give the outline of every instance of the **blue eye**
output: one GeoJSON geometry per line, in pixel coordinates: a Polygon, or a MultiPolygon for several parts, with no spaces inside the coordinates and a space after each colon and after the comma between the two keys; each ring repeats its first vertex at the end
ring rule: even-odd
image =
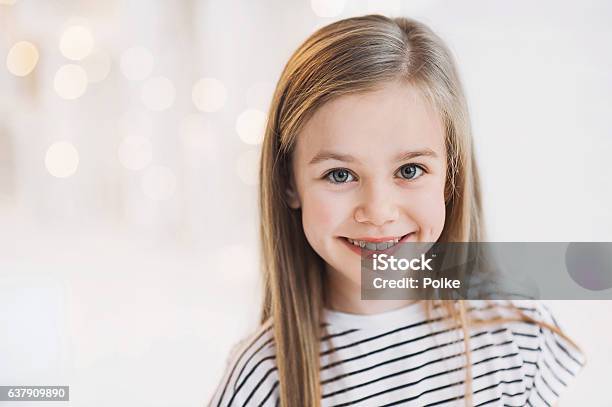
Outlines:
{"type": "Polygon", "coordinates": [[[347,180],[351,177],[352,177],[354,178],[348,170],[344,169],[334,169],[326,174],[325,177],[328,181],[334,184],[337,184],[349,182],[352,180],[347,180]]]}
{"type": "MultiPolygon", "coordinates": [[[[333,184],[339,184],[346,183],[354,181],[355,177],[347,169],[341,168],[337,168],[329,171],[324,177],[327,181],[333,184]]],[[[425,170],[419,165],[415,164],[408,164],[401,167],[398,171],[399,175],[406,180],[413,180],[420,177],[425,170]]]]}
{"type": "Polygon", "coordinates": [[[406,165],[401,167],[398,172],[400,173],[403,178],[410,180],[417,178],[421,176],[423,172],[423,168],[418,165],[414,164],[408,164],[406,165]]]}

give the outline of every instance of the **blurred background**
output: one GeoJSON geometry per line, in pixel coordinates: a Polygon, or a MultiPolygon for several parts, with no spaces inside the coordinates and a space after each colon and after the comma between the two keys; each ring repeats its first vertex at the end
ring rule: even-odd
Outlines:
{"type": "MultiPolygon", "coordinates": [[[[604,0],[580,1],[324,0],[98,0],[0,0],[0,175],[0,385],[70,385],[71,406],[139,405],[156,406],[203,406],[220,380],[230,348],[257,325],[259,307],[257,183],[259,148],[267,110],[275,84],[289,56],[316,28],[341,18],[368,13],[415,17],[430,25],[447,42],[457,58],[469,101],[483,183],[486,219],[491,241],[612,241],[612,192],[608,157],[612,154],[612,51],[612,4],[604,0]]],[[[612,406],[608,375],[612,357],[611,302],[601,301],[548,302],[564,328],[585,350],[590,361],[559,405],[612,406]]]]}

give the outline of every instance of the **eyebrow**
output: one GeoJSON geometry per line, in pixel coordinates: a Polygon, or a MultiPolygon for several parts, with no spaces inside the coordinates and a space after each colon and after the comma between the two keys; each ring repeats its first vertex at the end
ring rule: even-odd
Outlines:
{"type": "MultiPolygon", "coordinates": [[[[351,163],[354,162],[360,162],[356,158],[350,155],[327,150],[322,150],[313,157],[309,163],[310,166],[327,160],[334,160],[351,163]]],[[[412,151],[405,151],[400,153],[394,158],[394,162],[399,162],[423,156],[435,158],[439,156],[432,150],[427,148],[422,150],[412,151]]]]}

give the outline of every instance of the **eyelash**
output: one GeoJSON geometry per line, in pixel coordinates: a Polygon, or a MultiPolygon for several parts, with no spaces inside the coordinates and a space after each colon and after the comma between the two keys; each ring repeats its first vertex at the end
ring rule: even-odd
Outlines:
{"type": "MultiPolygon", "coordinates": [[[[339,182],[333,181],[331,176],[334,172],[342,170],[347,172],[354,177],[351,171],[345,168],[334,168],[325,173],[323,179],[330,183],[336,185],[349,183],[347,182],[339,182]]],[[[412,181],[420,178],[423,174],[427,172],[424,167],[418,164],[406,164],[399,168],[398,171],[399,172],[405,167],[415,167],[421,171],[421,174],[412,178],[402,178],[407,181],[412,181]]]]}

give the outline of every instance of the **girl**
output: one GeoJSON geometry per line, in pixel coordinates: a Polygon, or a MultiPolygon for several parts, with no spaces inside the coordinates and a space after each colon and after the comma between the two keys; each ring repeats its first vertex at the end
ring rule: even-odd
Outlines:
{"type": "Polygon", "coordinates": [[[484,242],[479,179],[474,157],[467,106],[452,57],[446,46],[428,27],[414,20],[370,15],[338,21],[318,30],[293,54],[280,77],[269,113],[260,166],[260,202],[262,253],[265,286],[260,329],[233,349],[225,375],[209,405],[217,407],[240,406],[431,406],[435,405],[552,406],[585,362],[583,354],[561,331],[548,309],[538,301],[442,301],[360,300],[360,247],[383,242],[484,242]]]}

